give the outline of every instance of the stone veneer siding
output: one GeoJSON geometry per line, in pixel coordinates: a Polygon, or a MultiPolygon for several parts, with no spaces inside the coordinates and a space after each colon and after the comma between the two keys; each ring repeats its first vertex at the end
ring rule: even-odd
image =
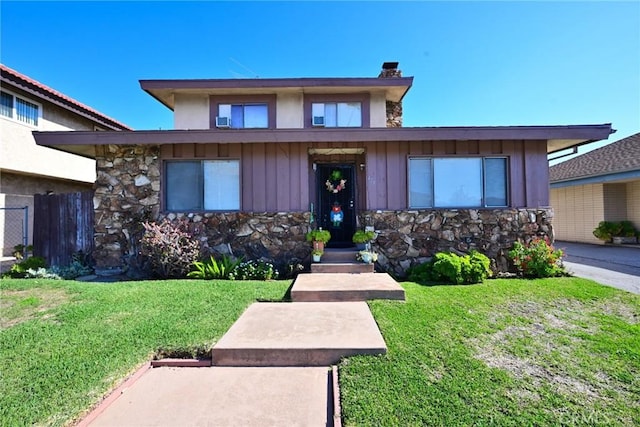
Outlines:
{"type": "MultiPolygon", "coordinates": [[[[160,169],[159,150],[157,146],[97,146],[97,176],[94,199],[95,221],[95,257],[97,271],[104,274],[140,268],[139,241],[142,235],[141,222],[166,220],[187,222],[194,236],[200,240],[204,253],[231,254],[249,259],[267,259],[282,267],[293,264],[309,262],[311,245],[305,241],[305,234],[310,228],[308,212],[255,213],[243,212],[219,213],[160,213],[160,169]]],[[[494,260],[493,270],[507,271],[509,267],[505,254],[517,239],[528,240],[536,236],[553,236],[552,221],[553,212],[550,208],[530,209],[466,209],[382,211],[366,211],[360,213],[360,224],[373,226],[379,234],[371,247],[379,253],[378,264],[382,269],[401,277],[409,266],[426,260],[438,251],[466,252],[475,248],[494,260]]]]}
{"type": "Polygon", "coordinates": [[[553,234],[552,224],[553,212],[551,208],[528,209],[467,209],[387,211],[377,211],[363,212],[360,216],[361,224],[372,225],[379,234],[372,244],[372,249],[379,254],[378,263],[383,269],[397,276],[403,276],[410,265],[425,262],[437,252],[446,251],[466,253],[474,249],[485,254],[492,259],[492,267],[494,271],[509,271],[510,266],[505,253],[512,248],[514,242],[519,239],[528,241],[535,237],[547,237],[552,240],[553,234]]]}
{"type": "Polygon", "coordinates": [[[94,188],[94,205],[95,219],[94,230],[95,248],[94,257],[97,272],[106,274],[123,272],[125,266],[135,263],[139,249],[138,244],[142,231],[141,223],[147,220],[153,221],[158,218],[160,210],[160,166],[158,146],[131,146],[107,145],[96,147],[96,160],[97,176],[94,188]]]}

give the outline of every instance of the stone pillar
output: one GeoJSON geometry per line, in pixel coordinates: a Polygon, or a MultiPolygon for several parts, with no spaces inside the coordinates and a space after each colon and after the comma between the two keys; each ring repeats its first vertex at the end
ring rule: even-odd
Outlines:
{"type": "MultiPolygon", "coordinates": [[[[402,102],[386,101],[387,127],[402,127],[402,102]]],[[[398,62],[385,62],[382,66],[382,70],[378,77],[381,78],[393,78],[402,77],[402,72],[398,68],[398,62]]]]}
{"type": "Polygon", "coordinates": [[[109,145],[96,147],[96,164],[97,176],[94,188],[94,210],[95,216],[94,233],[96,270],[98,274],[119,274],[125,271],[126,267],[136,262],[139,252],[138,244],[142,231],[141,223],[145,221],[154,221],[158,218],[160,206],[160,163],[158,146],[134,146],[109,145]]]}

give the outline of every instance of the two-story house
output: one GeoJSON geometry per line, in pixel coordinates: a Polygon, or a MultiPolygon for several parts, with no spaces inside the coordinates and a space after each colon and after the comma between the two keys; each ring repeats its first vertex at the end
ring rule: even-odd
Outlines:
{"type": "Polygon", "coordinates": [[[136,236],[140,220],[183,220],[212,252],[230,252],[250,258],[268,258],[282,265],[294,259],[308,259],[310,248],[303,238],[308,228],[318,226],[331,230],[333,246],[348,246],[356,228],[372,227],[379,233],[374,245],[381,268],[400,275],[412,264],[443,250],[467,251],[476,248],[494,259],[501,270],[507,267],[503,254],[518,239],[552,235],[547,153],[607,137],[612,131],[609,125],[402,128],[402,100],[412,85],[413,77],[402,77],[396,63],[385,63],[379,77],[341,78],[219,79],[187,80],[143,80],[140,87],[174,112],[175,129],[166,131],[35,133],[38,144],[96,158],[95,226],[96,260],[100,269],[119,271],[137,251],[136,236]]]}
{"type": "Polygon", "coordinates": [[[5,209],[29,207],[28,244],[32,242],[34,194],[63,193],[92,190],[96,175],[94,155],[89,158],[38,145],[36,145],[32,131],[98,131],[131,130],[127,126],[67,96],[0,63],[0,209],[0,241],[3,256],[11,255],[14,245],[22,244],[23,213],[5,209]]]}

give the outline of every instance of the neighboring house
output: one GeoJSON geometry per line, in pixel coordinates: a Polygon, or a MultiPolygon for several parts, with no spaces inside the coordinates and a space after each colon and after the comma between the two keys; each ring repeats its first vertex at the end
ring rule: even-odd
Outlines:
{"type": "MultiPolygon", "coordinates": [[[[58,131],[81,130],[85,131],[112,130],[130,130],[130,128],[0,63],[0,208],[19,208],[29,206],[28,243],[32,242],[34,194],[62,193],[92,190],[96,177],[94,156],[87,158],[46,147],[36,145],[31,131],[58,131]]],[[[11,255],[14,246],[22,242],[23,212],[0,209],[0,242],[3,256],[11,255]]]]}
{"type": "Polygon", "coordinates": [[[332,232],[331,246],[348,246],[355,229],[372,226],[379,233],[374,245],[381,268],[400,275],[412,264],[430,257],[437,251],[478,249],[496,260],[499,269],[507,268],[504,253],[516,240],[552,234],[547,154],[590,141],[605,140],[612,131],[610,125],[402,128],[402,100],[413,83],[413,77],[402,77],[396,63],[385,63],[378,78],[326,78],[143,80],[140,87],[174,112],[175,131],[34,133],[38,144],[96,158],[98,173],[95,196],[95,258],[100,272],[119,271],[138,254],[140,220],[183,220],[210,251],[273,260],[280,264],[309,259],[310,245],[303,240],[308,227],[322,226],[332,232]]]}
{"type": "Polygon", "coordinates": [[[640,230],[640,132],[633,135],[550,167],[551,195],[551,204],[554,210],[555,238],[561,240],[590,243],[604,243],[596,238],[592,233],[600,221],[616,221],[627,220],[632,221],[636,228],[640,230]]]}

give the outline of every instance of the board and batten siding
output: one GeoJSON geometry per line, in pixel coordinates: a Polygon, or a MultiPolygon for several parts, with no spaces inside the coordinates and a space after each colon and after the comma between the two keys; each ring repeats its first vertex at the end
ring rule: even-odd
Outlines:
{"type": "Polygon", "coordinates": [[[356,172],[357,202],[360,210],[400,210],[408,208],[407,182],[408,156],[505,156],[509,158],[509,193],[510,207],[549,207],[549,189],[546,141],[428,141],[422,142],[384,141],[362,143],[257,143],[235,144],[183,144],[165,145],[161,147],[161,160],[218,159],[239,159],[241,168],[242,210],[249,212],[283,212],[308,210],[310,202],[315,202],[315,188],[313,163],[354,163],[356,172]],[[364,148],[364,155],[308,155],[309,148],[364,148]]]}

